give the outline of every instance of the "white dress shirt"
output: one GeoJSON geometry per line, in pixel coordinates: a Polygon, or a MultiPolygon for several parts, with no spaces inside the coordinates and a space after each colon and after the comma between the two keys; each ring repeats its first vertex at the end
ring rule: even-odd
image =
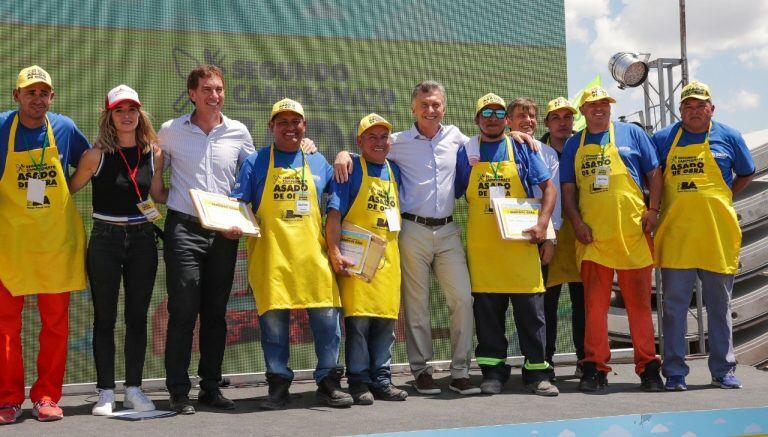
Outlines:
{"type": "Polygon", "coordinates": [[[454,125],[443,125],[431,140],[418,132],[415,123],[409,130],[393,134],[393,143],[387,158],[397,164],[400,170],[402,181],[400,189],[400,203],[401,211],[424,217],[443,218],[450,216],[453,212],[455,200],[455,188],[456,160],[458,149],[469,139],[454,125]]]}
{"type": "Polygon", "coordinates": [[[222,115],[222,123],[212,129],[207,136],[197,125],[190,121],[191,113],[164,123],[158,133],[159,143],[164,155],[164,168],[171,168],[170,188],[167,203],[169,209],[195,216],[198,216],[189,194],[189,189],[198,189],[213,193],[228,195],[234,187],[239,165],[251,154],[255,151],[250,133],[242,123],[222,115]]]}

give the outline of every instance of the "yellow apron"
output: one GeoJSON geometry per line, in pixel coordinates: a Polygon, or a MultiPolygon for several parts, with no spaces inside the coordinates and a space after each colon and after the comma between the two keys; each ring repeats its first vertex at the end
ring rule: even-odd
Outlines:
{"type": "Polygon", "coordinates": [[[505,137],[509,160],[496,163],[480,162],[472,167],[466,196],[469,206],[467,233],[468,266],[470,272],[472,291],[479,293],[529,293],[545,291],[541,271],[541,267],[537,245],[524,241],[501,240],[494,212],[490,209],[490,186],[505,186],[505,197],[518,198],[527,198],[528,196],[520,180],[510,140],[505,137]]]}
{"type": "Polygon", "coordinates": [[[579,271],[579,267],[576,261],[575,250],[576,239],[574,230],[570,221],[564,217],[561,227],[557,233],[557,245],[555,249],[553,257],[548,265],[548,271],[546,287],[551,287],[565,283],[574,282],[582,282],[579,271]]]}
{"type": "Polygon", "coordinates": [[[338,279],[344,316],[364,316],[397,319],[400,306],[400,293],[401,275],[398,242],[398,232],[389,231],[385,210],[390,207],[399,210],[398,189],[392,170],[387,162],[389,181],[384,181],[378,178],[369,176],[365,159],[361,155],[362,180],[359,192],[345,218],[346,221],[366,229],[386,240],[387,244],[379,269],[370,283],[353,277],[339,277],[338,279]]]}
{"type": "Polygon", "coordinates": [[[247,239],[248,267],[248,278],[254,293],[258,314],[262,315],[268,310],[332,307],[341,307],[337,285],[328,259],[326,246],[322,231],[322,221],[314,182],[309,165],[304,158],[303,167],[294,169],[274,168],[274,145],[270,149],[270,160],[261,201],[256,215],[260,222],[261,237],[247,239]],[[296,215],[296,201],[300,190],[306,191],[310,205],[310,214],[296,215]]]}
{"type": "Polygon", "coordinates": [[[593,243],[585,245],[576,241],[576,257],[579,268],[585,259],[615,269],[634,269],[647,267],[653,262],[649,245],[642,228],[642,216],[646,210],[640,188],[634,180],[622,160],[615,142],[614,126],[611,122],[609,129],[609,142],[604,149],[598,144],[585,144],[586,129],[582,130],[580,144],[575,157],[575,169],[579,198],[579,209],[583,220],[592,230],[593,243]],[[598,187],[595,184],[599,166],[609,167],[608,188],[598,187]]]}
{"type": "Polygon", "coordinates": [[[664,185],[661,220],[655,235],[655,253],[657,265],[663,268],[685,269],[696,268],[727,274],[736,274],[738,269],[738,259],[742,236],[732,201],[732,191],[725,182],[709,146],[709,132],[704,142],[683,147],[676,147],[683,131],[682,126],[676,134],[667,158],[664,174],[664,185]]]}
{"type": "Polygon", "coordinates": [[[50,123],[47,119],[47,133],[48,145],[44,150],[16,151],[15,141],[19,118],[16,113],[11,126],[5,168],[0,184],[0,280],[13,296],[61,293],[86,289],[85,250],[85,234],[83,224],[69,190],[50,123]],[[27,202],[27,181],[30,177],[46,182],[45,199],[42,204],[27,202]],[[34,163],[40,163],[42,170],[38,170],[34,163]]]}

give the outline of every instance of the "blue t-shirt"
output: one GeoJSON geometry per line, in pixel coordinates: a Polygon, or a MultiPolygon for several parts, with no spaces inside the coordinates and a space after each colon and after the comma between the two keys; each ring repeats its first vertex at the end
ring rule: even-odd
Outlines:
{"type": "MultiPolygon", "coordinates": [[[[270,146],[266,146],[249,156],[242,164],[234,189],[229,195],[250,204],[254,212],[258,211],[266,180],[270,158],[270,146]]],[[[330,194],[330,182],[333,178],[333,169],[322,154],[318,152],[313,154],[305,154],[306,160],[310,168],[317,193],[318,206],[323,192],[330,194]]],[[[274,148],[275,168],[302,168],[302,151],[290,152],[283,152],[274,148]]]]}
{"type": "MultiPolygon", "coordinates": [[[[358,155],[352,155],[353,165],[353,170],[349,177],[348,181],[344,183],[338,183],[333,179],[331,183],[331,195],[328,200],[327,210],[334,209],[339,211],[342,215],[342,219],[347,215],[359,192],[362,182],[362,168],[358,155]]],[[[389,181],[389,172],[386,165],[382,164],[377,164],[366,161],[368,176],[378,178],[384,181],[389,181]]],[[[393,162],[389,161],[389,165],[393,174],[399,190],[402,190],[402,186],[399,168],[393,162]]],[[[392,193],[393,196],[398,193],[392,193]]]]}
{"type": "MultiPolygon", "coordinates": [[[[731,188],[734,174],[738,176],[749,176],[755,172],[755,166],[748,148],[741,134],[736,130],[726,125],[712,120],[712,127],[709,137],[710,148],[720,170],[727,185],[731,188]]],[[[661,166],[665,166],[668,155],[675,137],[682,124],[680,121],[657,132],[653,136],[653,140],[658,150],[661,166]]],[[[702,143],[706,137],[707,133],[691,133],[683,131],[677,147],[684,147],[691,144],[702,143]]]]}
{"type": "MultiPolygon", "coordinates": [[[[82,155],[90,146],[87,139],[70,118],[60,114],[48,112],[47,115],[52,127],[65,178],[69,178],[69,166],[76,167],[82,155]]],[[[21,151],[39,149],[44,143],[48,128],[44,126],[34,129],[28,129],[19,122],[16,134],[15,145],[15,151],[21,151]]],[[[17,110],[0,113],[0,180],[3,176],[9,145],[9,138],[12,123],[17,110]]]]}
{"type": "MultiPolygon", "coordinates": [[[[519,177],[528,197],[534,197],[533,188],[551,178],[551,174],[541,155],[524,145],[511,140],[513,152],[519,177]]],[[[466,193],[472,168],[469,162],[465,147],[461,146],[458,152],[455,185],[455,192],[457,199],[466,193]]],[[[499,162],[509,160],[505,139],[494,142],[480,142],[480,162],[499,162]]]]}
{"type": "MultiPolygon", "coordinates": [[[[617,122],[613,122],[616,145],[623,162],[633,178],[640,188],[644,189],[644,180],[642,176],[660,166],[655,146],[646,132],[641,128],[633,124],[617,122]]],[[[566,141],[560,163],[560,183],[576,183],[575,170],[575,156],[581,140],[582,130],[573,135],[566,141]]],[[[584,144],[598,144],[603,145],[609,143],[609,130],[596,134],[587,133],[584,144]]]]}

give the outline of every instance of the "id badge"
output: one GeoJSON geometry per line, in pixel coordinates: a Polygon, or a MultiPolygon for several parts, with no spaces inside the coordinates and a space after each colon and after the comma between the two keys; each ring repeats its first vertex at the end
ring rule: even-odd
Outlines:
{"type": "Polygon", "coordinates": [[[491,186],[490,189],[489,197],[492,199],[497,198],[505,198],[506,192],[505,187],[503,186],[491,186]]]}
{"type": "Polygon", "coordinates": [[[150,198],[142,202],[136,204],[139,210],[150,222],[154,222],[160,220],[162,216],[155,206],[154,202],[150,198]]]}
{"type": "Polygon", "coordinates": [[[26,197],[27,201],[40,204],[43,204],[45,199],[45,194],[46,182],[43,180],[31,178],[27,180],[27,192],[26,197]]]}
{"type": "Polygon", "coordinates": [[[399,212],[397,208],[387,208],[385,211],[389,231],[393,232],[397,232],[401,230],[400,217],[399,212]]]}
{"type": "Polygon", "coordinates": [[[596,178],[594,184],[595,188],[607,188],[609,185],[609,168],[604,166],[600,166],[597,170],[596,178]]]}
{"type": "Polygon", "coordinates": [[[296,206],[295,215],[306,215],[310,213],[310,204],[307,192],[300,192],[296,201],[296,206]]]}

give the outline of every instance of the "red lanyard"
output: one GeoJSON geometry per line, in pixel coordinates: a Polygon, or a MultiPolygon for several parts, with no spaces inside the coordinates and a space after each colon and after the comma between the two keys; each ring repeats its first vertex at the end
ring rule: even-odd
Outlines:
{"type": "Polygon", "coordinates": [[[136,167],[132,170],[121,148],[118,148],[118,151],[124,162],[128,171],[129,180],[130,179],[134,186],[135,190],[140,202],[143,201],[137,182],[136,177],[140,165],[141,155],[141,151],[138,145],[134,147],[136,147],[138,159],[137,160],[136,167]]]}

